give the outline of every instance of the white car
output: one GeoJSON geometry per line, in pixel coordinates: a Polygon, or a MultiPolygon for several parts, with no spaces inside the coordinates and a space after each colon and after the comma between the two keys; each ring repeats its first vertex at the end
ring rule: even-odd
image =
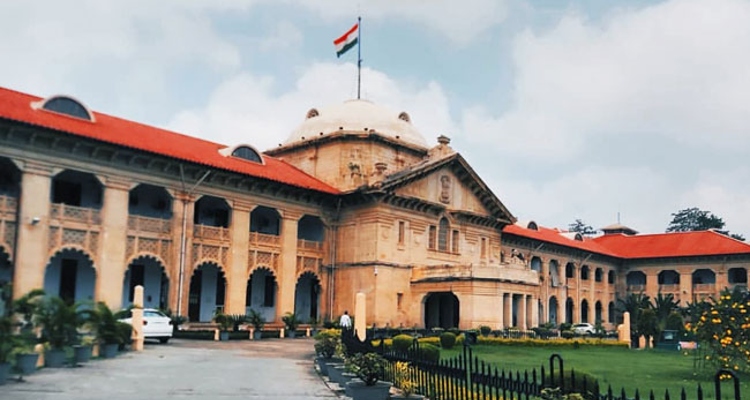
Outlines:
{"type": "Polygon", "coordinates": [[[572,326],[572,330],[577,334],[582,335],[592,335],[595,333],[595,329],[593,325],[589,323],[577,323],[572,326]]]}
{"type": "MultiPolygon", "coordinates": [[[[157,339],[162,343],[167,343],[172,336],[173,332],[173,327],[172,320],[161,311],[156,309],[145,308],[147,309],[143,309],[143,333],[145,339],[157,339]]],[[[132,325],[132,312],[129,310],[124,313],[126,317],[119,320],[132,325]]]]}

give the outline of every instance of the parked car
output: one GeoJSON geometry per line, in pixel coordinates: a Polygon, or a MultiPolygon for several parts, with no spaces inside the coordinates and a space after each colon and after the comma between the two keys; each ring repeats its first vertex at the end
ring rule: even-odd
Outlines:
{"type": "MultiPolygon", "coordinates": [[[[167,343],[172,336],[173,332],[173,321],[161,311],[156,309],[145,308],[147,309],[143,309],[143,333],[145,339],[156,339],[163,343],[167,343]]],[[[123,317],[119,320],[132,325],[132,310],[127,310],[123,312],[123,317]]]]}
{"type": "Polygon", "coordinates": [[[595,333],[595,329],[593,325],[589,323],[577,323],[572,326],[572,330],[577,334],[582,335],[592,335],[595,333]]]}

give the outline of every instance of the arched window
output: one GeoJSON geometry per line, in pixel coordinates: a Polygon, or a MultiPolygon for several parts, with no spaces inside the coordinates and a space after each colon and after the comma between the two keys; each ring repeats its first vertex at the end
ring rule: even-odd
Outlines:
{"type": "Polygon", "coordinates": [[[68,96],[54,96],[47,99],[40,105],[42,109],[67,115],[76,118],[92,121],[94,120],[93,116],[85,106],[78,101],[68,96]]]}
{"type": "Polygon", "coordinates": [[[230,154],[234,157],[240,158],[245,160],[258,163],[262,163],[262,158],[255,150],[248,146],[239,146],[230,154]]]}
{"type": "Polygon", "coordinates": [[[449,248],[449,234],[450,226],[447,218],[442,218],[439,223],[438,238],[438,250],[447,252],[449,248]]]}

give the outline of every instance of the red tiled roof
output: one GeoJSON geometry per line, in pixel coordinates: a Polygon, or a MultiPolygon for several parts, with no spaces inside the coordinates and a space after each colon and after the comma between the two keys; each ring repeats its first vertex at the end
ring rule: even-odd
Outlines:
{"type": "Polygon", "coordinates": [[[612,234],[599,237],[592,240],[600,245],[609,249],[622,258],[651,258],[712,255],[745,254],[750,253],[750,245],[722,234],[712,231],[697,231],[695,232],[680,232],[653,234],[635,235],[612,234]]]}
{"type": "Polygon", "coordinates": [[[538,226],[538,230],[529,229],[518,225],[513,224],[507,226],[503,229],[503,233],[512,234],[551,243],[605,255],[616,256],[612,251],[596,242],[592,238],[584,237],[582,241],[575,240],[564,236],[560,233],[565,233],[558,230],[538,226]]]}
{"type": "Polygon", "coordinates": [[[212,167],[303,188],[336,195],[338,190],[323,182],[282,161],[266,155],[262,156],[266,164],[260,164],[221,155],[218,151],[227,146],[99,113],[94,112],[95,123],[44,110],[34,110],[30,103],[42,100],[37,97],[0,87],[0,118],[11,120],[60,131],[76,136],[83,137],[212,167]]]}
{"type": "Polygon", "coordinates": [[[516,235],[600,254],[627,259],[720,255],[735,254],[750,254],[750,244],[740,241],[713,231],[681,232],[635,235],[613,234],[590,238],[584,237],[584,241],[577,241],[566,237],[561,234],[566,232],[539,226],[539,230],[528,229],[517,225],[507,225],[502,232],[516,235]]]}

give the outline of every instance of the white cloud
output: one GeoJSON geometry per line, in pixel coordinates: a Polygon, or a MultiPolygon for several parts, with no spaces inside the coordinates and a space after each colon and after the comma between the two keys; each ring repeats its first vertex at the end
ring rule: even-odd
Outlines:
{"type": "MultiPolygon", "coordinates": [[[[301,74],[293,90],[276,95],[275,80],[270,77],[260,77],[247,73],[239,74],[223,82],[211,95],[203,108],[180,111],[167,126],[171,129],[229,145],[247,143],[262,151],[276,146],[285,141],[294,128],[303,122],[306,112],[311,108],[336,104],[353,97],[352,80],[341,77],[356,77],[356,67],[351,64],[340,65],[322,63],[313,65],[301,74]]],[[[362,72],[370,90],[362,97],[395,110],[407,110],[419,130],[423,132],[443,132],[452,131],[447,99],[438,84],[432,82],[425,87],[410,87],[400,84],[381,72],[365,68],[362,72]]]]}
{"type": "Polygon", "coordinates": [[[709,211],[723,219],[726,224],[725,228],[733,233],[741,233],[750,240],[750,189],[746,183],[750,181],[750,167],[742,166],[735,169],[722,171],[721,173],[709,172],[702,174],[695,187],[680,196],[680,209],[695,207],[709,211]]]}
{"type": "Polygon", "coordinates": [[[299,46],[303,42],[303,37],[302,33],[296,25],[286,20],[283,20],[276,23],[272,31],[264,35],[260,42],[259,46],[261,50],[276,50],[286,48],[299,46]]]}
{"type": "Polygon", "coordinates": [[[365,25],[370,19],[381,20],[398,18],[414,21],[439,33],[448,38],[452,43],[465,44],[493,26],[502,22],[507,18],[509,1],[503,0],[465,0],[461,1],[449,0],[411,0],[407,1],[399,0],[373,0],[361,2],[356,2],[349,0],[329,0],[324,2],[317,0],[301,0],[300,2],[313,9],[320,15],[326,18],[339,18],[361,15],[365,25]]]}
{"type": "Polygon", "coordinates": [[[522,156],[533,155],[559,161],[586,152],[586,142],[594,136],[650,134],[695,147],[705,147],[733,152],[750,145],[746,131],[750,121],[747,105],[750,101],[750,81],[745,68],[750,62],[750,21],[750,3],[739,0],[719,0],[708,3],[700,0],[676,0],[637,10],[620,11],[602,23],[595,23],[575,14],[565,15],[553,29],[541,34],[526,30],[515,39],[513,56],[515,67],[512,107],[500,113],[487,106],[475,106],[464,113],[464,131],[473,133],[475,142],[495,144],[502,153],[522,156]]]}

